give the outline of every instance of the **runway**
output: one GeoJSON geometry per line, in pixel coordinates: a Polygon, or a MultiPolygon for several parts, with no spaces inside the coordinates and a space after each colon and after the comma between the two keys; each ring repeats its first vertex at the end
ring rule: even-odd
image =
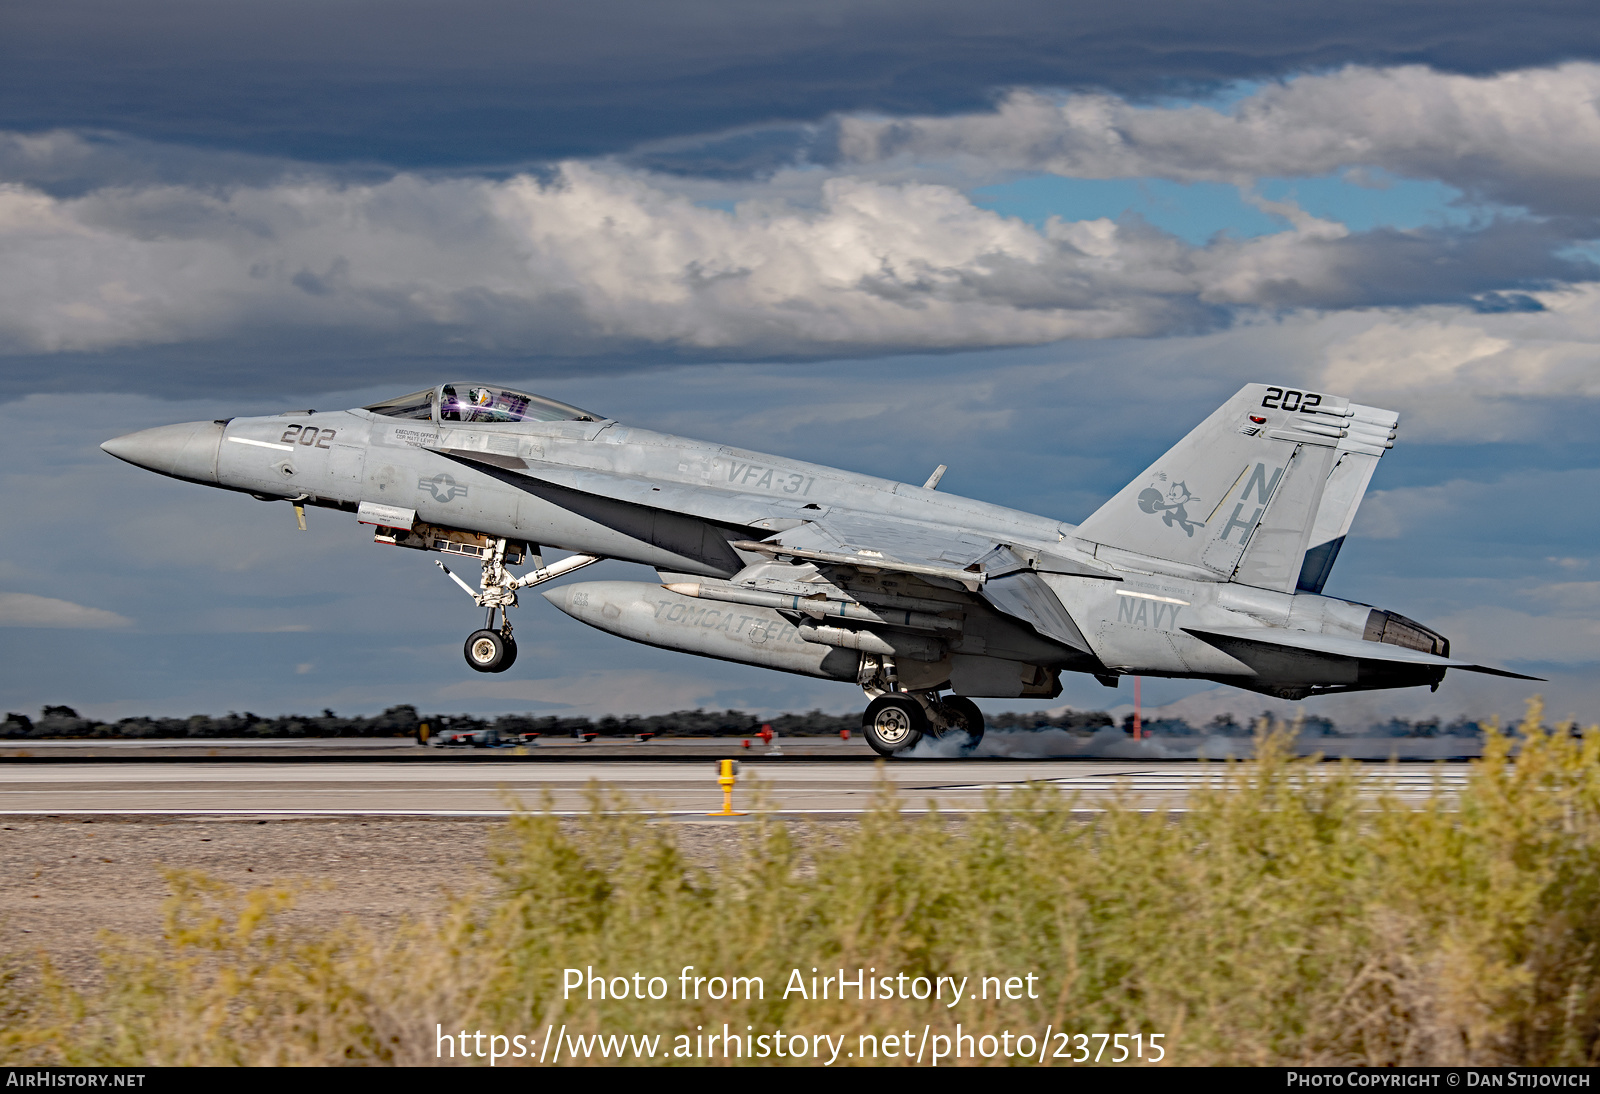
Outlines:
{"type": "MultiPolygon", "coordinates": [[[[712,752],[702,762],[667,762],[573,757],[561,763],[518,758],[467,763],[391,761],[231,762],[226,758],[119,763],[94,760],[35,763],[0,761],[0,814],[22,816],[54,815],[500,817],[522,808],[571,815],[590,811],[598,789],[605,787],[604,808],[690,820],[722,807],[712,752]]],[[[1097,811],[1118,800],[1140,809],[1183,811],[1198,787],[1224,784],[1231,768],[1224,764],[1090,760],[992,760],[877,763],[742,755],[734,809],[780,815],[859,815],[891,793],[901,811],[963,813],[984,810],[990,801],[1015,803],[1031,787],[1050,788],[1075,810],[1097,811]]],[[[1463,765],[1373,765],[1358,768],[1370,791],[1420,802],[1436,785],[1448,792],[1459,789],[1469,770],[1463,765]]],[[[1338,772],[1337,764],[1308,765],[1318,776],[1338,772]]],[[[1248,771],[1251,765],[1239,762],[1231,771],[1248,771]]]]}

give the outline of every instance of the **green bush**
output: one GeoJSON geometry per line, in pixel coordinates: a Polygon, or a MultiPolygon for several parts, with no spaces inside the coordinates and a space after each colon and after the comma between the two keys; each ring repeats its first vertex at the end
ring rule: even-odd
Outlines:
{"type": "Polygon", "coordinates": [[[624,811],[602,790],[579,825],[534,812],[513,817],[494,841],[494,888],[458,900],[443,919],[378,938],[353,926],[312,935],[286,930],[278,914],[293,897],[282,887],[242,894],[178,873],[161,942],[106,941],[106,988],[81,995],[46,977],[40,989],[8,988],[0,1062],[102,1064],[434,1063],[438,1031],[621,1033],[674,1034],[728,1028],[856,1036],[906,1030],[989,1032],[1161,1033],[1171,1064],[1595,1064],[1600,1048],[1600,732],[1543,731],[1535,702],[1518,739],[1494,731],[1460,794],[1436,791],[1422,807],[1385,797],[1364,783],[1360,767],[1293,760],[1283,728],[1258,740],[1258,761],[1211,766],[1218,784],[1193,795],[1185,814],[1142,813],[1131,798],[1089,818],[1050,788],[1018,793],[967,819],[903,816],[888,789],[856,828],[829,836],[758,816],[730,857],[707,869],[687,862],[669,826],[624,811]],[[782,999],[791,971],[817,969],[934,976],[1037,975],[1037,999],[962,1002],[782,999]],[[591,967],[604,976],[661,976],[672,988],[665,1000],[563,998],[562,969],[591,967]],[[701,975],[764,977],[764,999],[679,1001],[679,969],[689,964],[701,975]]]}

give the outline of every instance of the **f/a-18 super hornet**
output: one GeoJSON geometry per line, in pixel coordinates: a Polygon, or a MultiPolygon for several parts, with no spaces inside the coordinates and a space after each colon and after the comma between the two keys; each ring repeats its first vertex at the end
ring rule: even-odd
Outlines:
{"type": "Polygon", "coordinates": [[[1090,673],[1110,687],[1126,674],[1207,679],[1287,699],[1339,692],[1439,684],[1450,668],[1532,679],[1452,657],[1445,637],[1397,613],[1321,594],[1377,463],[1396,437],[1397,414],[1296,387],[1249,384],[1079,525],[939,492],[942,465],[920,486],[637,428],[570,405],[490,384],[449,383],[362,408],[177,424],[117,437],[101,446],[117,458],[170,476],[294,504],[343,510],[374,529],[374,542],[470,558],[482,567],[476,589],[451,573],[488,617],[465,643],[467,665],[486,673],[509,669],[517,654],[509,613],[520,593],[605,558],[653,566],[660,580],[571,582],[542,594],[564,613],[607,632],[652,646],[859,685],[870,699],[862,724],[870,746],[888,756],[927,736],[981,738],[984,718],[972,698],[1057,697],[1062,671],[1090,673]],[[543,550],[575,553],[547,564],[543,550]]]}

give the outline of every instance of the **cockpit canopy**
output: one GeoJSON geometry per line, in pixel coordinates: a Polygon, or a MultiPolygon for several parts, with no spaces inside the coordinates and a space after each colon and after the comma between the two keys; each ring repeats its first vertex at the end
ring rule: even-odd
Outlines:
{"type": "Polygon", "coordinates": [[[365,406],[368,411],[385,417],[442,422],[477,423],[510,423],[526,421],[599,421],[601,416],[554,400],[493,385],[470,383],[451,383],[365,406]]]}

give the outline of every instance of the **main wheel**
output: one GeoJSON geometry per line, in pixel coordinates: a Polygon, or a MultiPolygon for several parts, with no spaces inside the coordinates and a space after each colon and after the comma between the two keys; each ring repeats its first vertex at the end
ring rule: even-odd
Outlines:
{"type": "Polygon", "coordinates": [[[929,729],[929,723],[919,703],[910,698],[897,695],[885,695],[872,701],[863,716],[863,733],[869,745],[881,755],[889,756],[914,746],[929,729]]]}
{"type": "Polygon", "coordinates": [[[498,632],[485,629],[474,632],[467,638],[464,648],[464,655],[470,667],[479,672],[500,672],[509,667],[515,658],[515,645],[502,637],[498,632]]]}
{"type": "Polygon", "coordinates": [[[984,736],[985,724],[982,712],[975,703],[965,697],[951,695],[941,701],[950,718],[949,734],[964,733],[968,739],[963,748],[964,753],[975,749],[984,736]]]}

